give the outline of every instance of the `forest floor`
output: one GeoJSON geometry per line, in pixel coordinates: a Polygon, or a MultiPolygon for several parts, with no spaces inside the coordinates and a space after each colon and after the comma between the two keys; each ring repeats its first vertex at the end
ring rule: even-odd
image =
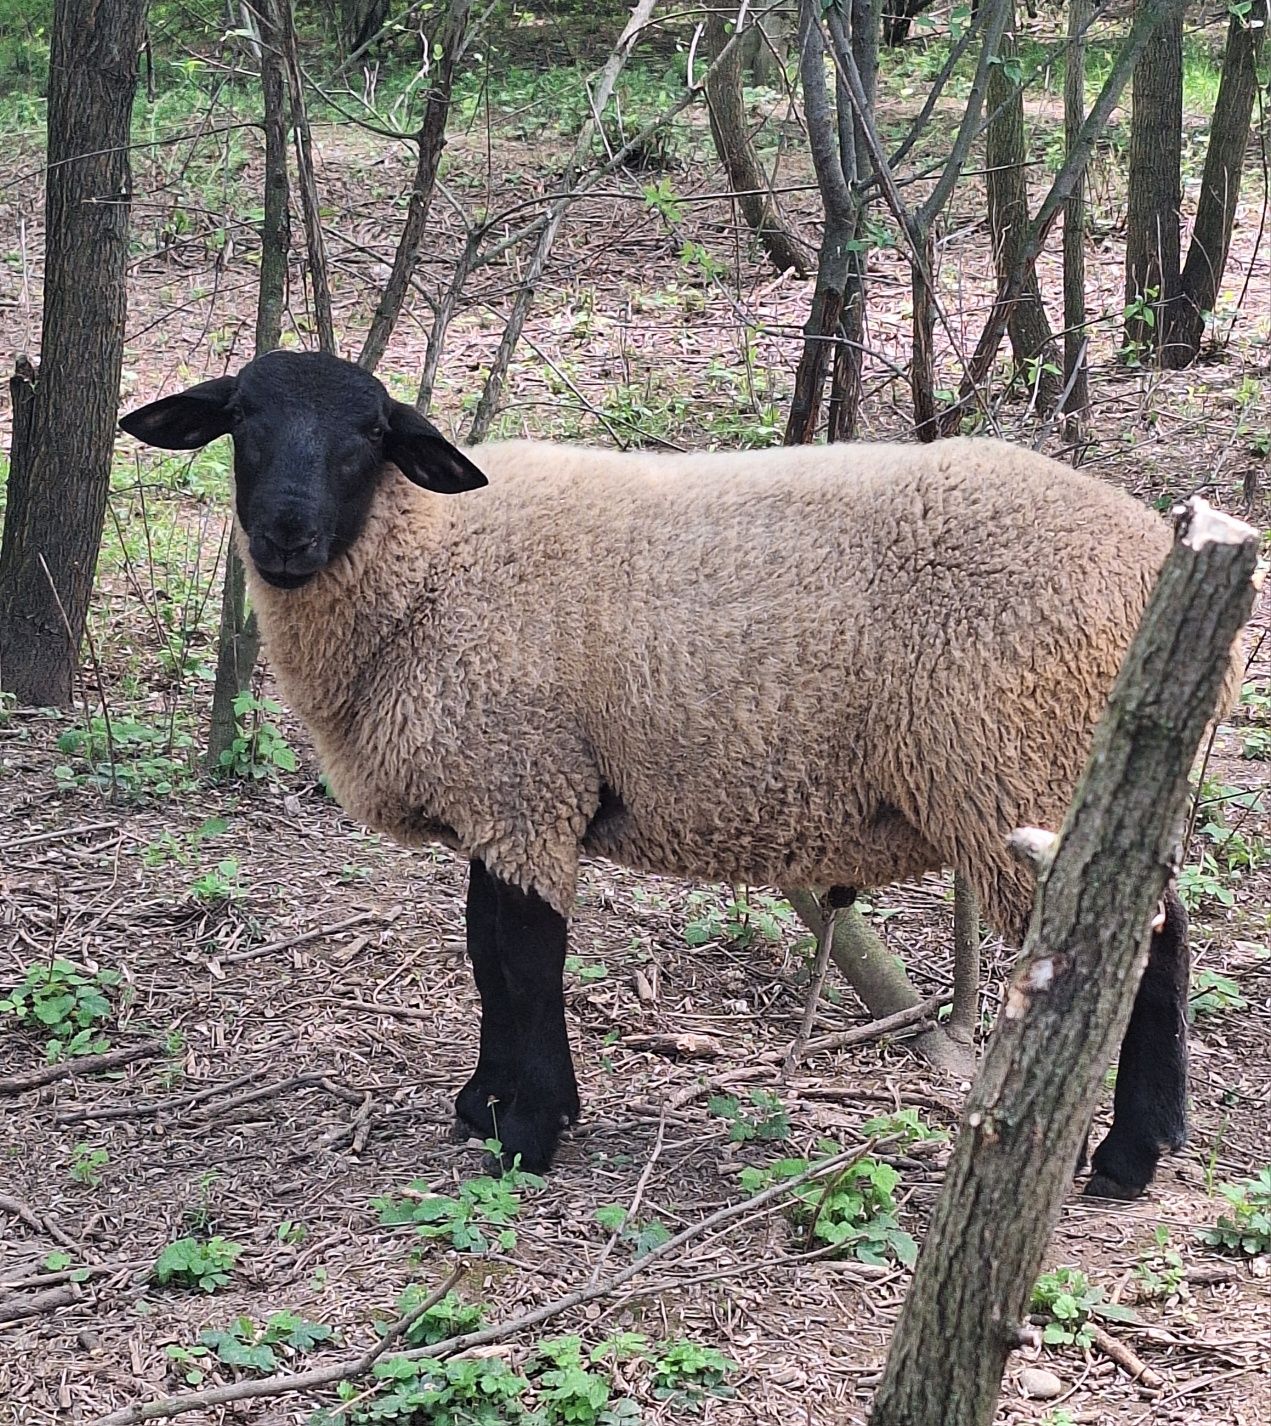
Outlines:
{"type": "MultiPolygon", "coordinates": [[[[483,1361],[529,1377],[542,1407],[548,1387],[536,1343],[576,1332],[588,1349],[627,1331],[648,1341],[602,1371],[616,1422],[637,1402],[647,1421],[862,1423],[909,1274],[805,1241],[784,1203],[748,1210],[752,1169],[868,1141],[870,1120],[912,1109],[907,1142],[877,1151],[897,1172],[898,1224],[920,1240],[957,1121],[962,1088],[929,1072],[899,1036],[780,1070],[807,993],[807,943],[770,890],[701,888],[588,862],[572,933],[568,1012],[585,1109],[545,1186],[522,1185],[483,1252],[460,1250],[483,1216],[460,1192],[481,1170],[479,1146],[451,1141],[451,1101],[474,1059],[477,1004],[463,952],[463,868],[449,853],[407,853],[357,828],[324,796],[306,734],[285,711],[256,710],[265,725],[229,782],[198,778],[225,521],[225,453],[153,463],[121,441],[96,605],[87,713],[4,712],[0,722],[0,994],[62,957],[105,993],[110,1012],[93,1026],[112,1049],[150,1048],[121,1070],[19,1090],[48,1040],[0,1007],[0,1424],[75,1423],[187,1388],[248,1380],[262,1365],[260,1327],[285,1310],[334,1335],[278,1326],[277,1367],[310,1367],[367,1350],[408,1284],[435,1285],[461,1263],[457,1294],[499,1324],[653,1253],[630,1283],[493,1347],[483,1361]],[[155,1282],[151,1270],[166,1245],[189,1236],[242,1248],[215,1292],[155,1282]],[[373,1200],[408,1193],[451,1214],[440,1238],[384,1223],[373,1200]],[[255,1363],[198,1337],[248,1318],[255,1363]],[[122,786],[102,785],[102,698],[111,711],[122,786]],[[668,1253],[659,1244],[731,1204],[739,1211],[668,1253]]],[[[1077,1269],[1133,1318],[1103,1323],[1154,1375],[1143,1380],[1102,1346],[1048,1345],[1010,1359],[999,1422],[1256,1424],[1271,1420],[1271,1259],[1223,1256],[1200,1239],[1229,1206],[1217,1190],[1271,1167],[1271,761],[1271,648],[1259,647],[1241,708],[1221,732],[1205,771],[1187,885],[1194,923],[1193,1139],[1132,1206],[1068,1199],[1047,1262],[1077,1269]],[[1052,1371],[1058,1396],[1030,1399],[1023,1372],[1052,1371]]],[[[699,119],[679,125],[660,169],[618,175],[571,213],[538,295],[509,385],[498,430],[681,446],[759,444],[779,439],[812,284],[765,269],[737,229],[699,119]]],[[[1091,467],[1163,508],[1193,491],[1265,525],[1271,296],[1260,172],[1250,179],[1212,354],[1188,373],[1129,370],[1115,360],[1122,285],[1118,180],[1106,155],[1095,175],[1088,291],[1094,326],[1091,467]]],[[[140,153],[124,406],[247,359],[257,272],[247,221],[261,173],[252,140],[235,134],[140,153]]],[[[316,138],[340,329],[352,355],[394,243],[410,155],[346,126],[320,126],[316,138]]],[[[508,207],[541,194],[565,146],[542,112],[550,93],[452,136],[446,180],[461,202],[508,207]]],[[[0,344],[9,352],[36,348],[41,246],[38,136],[16,135],[0,161],[0,344]]],[[[975,178],[959,189],[941,240],[942,378],[952,386],[992,296],[983,195],[975,178]]],[[[894,247],[874,254],[864,438],[907,433],[908,272],[894,247]]],[[[932,878],[871,896],[869,915],[925,993],[951,984],[948,880],[932,878]]],[[[516,267],[482,271],[450,334],[433,415],[458,432],[501,333],[516,267]]],[[[336,1400],[330,1389],[189,1414],[192,1422],[302,1423],[336,1400]]],[[[382,367],[396,391],[413,395],[429,319],[414,302],[382,367]]],[[[462,238],[451,204],[437,203],[420,273],[424,289],[439,290],[462,238]]],[[[990,404],[1004,434],[1062,449],[1000,381],[990,404]]],[[[793,141],[783,162],[790,210],[810,233],[815,204],[807,162],[793,141]]],[[[867,1020],[845,987],[834,985],[819,1018],[828,1030],[867,1020]]],[[[983,1006],[991,1023],[1012,954],[990,940],[983,1006]]],[[[299,241],[293,254],[291,342],[307,334],[299,241]]],[[[919,106],[899,86],[884,114],[894,129],[919,106]]],[[[1060,291],[1056,256],[1040,267],[1047,297],[1060,291]]]]}

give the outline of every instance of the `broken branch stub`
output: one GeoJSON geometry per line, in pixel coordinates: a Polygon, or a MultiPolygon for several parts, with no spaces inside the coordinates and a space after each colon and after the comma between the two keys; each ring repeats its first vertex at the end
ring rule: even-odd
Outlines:
{"type": "Polygon", "coordinates": [[[1168,556],[1094,737],[1090,758],[1050,861],[1040,872],[1035,910],[1023,953],[965,1109],[961,1130],[900,1317],[871,1415],[871,1426],[985,1426],[992,1418],[1007,1354],[1013,1346],[1105,1072],[1129,1017],[1150,919],[1165,886],[1185,804],[1188,774],[1228,675],[1231,649],[1253,606],[1257,532],[1193,499],[1178,518],[1178,540],[1168,556]]]}

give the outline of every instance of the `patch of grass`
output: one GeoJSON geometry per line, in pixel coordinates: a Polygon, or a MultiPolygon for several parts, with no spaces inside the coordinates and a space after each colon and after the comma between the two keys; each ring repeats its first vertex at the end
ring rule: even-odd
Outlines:
{"type": "Polygon", "coordinates": [[[1038,1277],[1031,1296],[1030,1310],[1044,1321],[1043,1342],[1052,1345],[1074,1345],[1084,1350],[1094,1344],[1090,1326],[1096,1318],[1118,1321],[1133,1321],[1135,1315],[1126,1307],[1108,1302],[1104,1290],[1089,1280],[1084,1273],[1073,1267],[1061,1266],[1038,1277]]]}
{"type": "Polygon", "coordinates": [[[10,1015],[25,1027],[50,1036],[43,1046],[46,1059],[51,1062],[81,1054],[101,1052],[110,1046],[101,1026],[114,1013],[109,995],[122,981],[118,972],[100,968],[91,971],[57,956],[49,962],[29,964],[17,986],[0,1001],[0,1015],[10,1015]]]}
{"type": "Polygon", "coordinates": [[[1201,1236],[1204,1243],[1230,1253],[1257,1256],[1271,1252],[1271,1166],[1262,1169],[1255,1177],[1238,1183],[1220,1186],[1219,1192],[1231,1206],[1231,1212],[1220,1215],[1214,1228],[1205,1231],[1201,1236]]]}
{"type": "Polygon", "coordinates": [[[1162,1302],[1178,1296],[1183,1289],[1186,1277],[1186,1268],[1180,1253],[1169,1245],[1169,1228],[1159,1224],[1154,1231],[1154,1247],[1141,1256],[1134,1269],[1139,1300],[1162,1302]]]}
{"type": "Polygon", "coordinates": [[[151,1271],[151,1279],[160,1286],[196,1287],[207,1293],[211,1293],[228,1284],[230,1274],[244,1251],[242,1246],[218,1235],[207,1239],[186,1237],[169,1244],[162,1250],[151,1271]]]}
{"type": "MultiPolygon", "coordinates": [[[[866,1264],[880,1265],[894,1260],[911,1267],[917,1256],[915,1239],[898,1224],[895,1192],[902,1179],[897,1169],[868,1155],[850,1164],[828,1180],[805,1182],[792,1189],[789,1216],[797,1232],[807,1244],[828,1244],[866,1264]]],[[[805,1174],[812,1165],[807,1158],[785,1158],[764,1169],[745,1167],[740,1176],[741,1186],[752,1195],[773,1184],[805,1174]]],[[[835,1152],[835,1145],[823,1145],[823,1151],[835,1152]]]]}

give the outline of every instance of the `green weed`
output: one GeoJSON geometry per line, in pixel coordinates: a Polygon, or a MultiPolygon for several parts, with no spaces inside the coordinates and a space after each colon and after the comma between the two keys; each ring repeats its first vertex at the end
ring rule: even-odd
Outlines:
{"type": "Polygon", "coordinates": [[[268,720],[282,716],[281,706],[274,700],[256,698],[251,692],[243,692],[236,697],[233,704],[237,732],[229,747],[220,754],[219,769],[221,777],[254,780],[268,779],[277,780],[280,772],[294,773],[299,765],[296,754],[274,723],[268,720]]]}
{"type": "Polygon", "coordinates": [[[487,1253],[493,1245],[507,1252],[516,1245],[516,1234],[511,1225],[519,1212],[522,1189],[542,1189],[545,1180],[514,1167],[499,1178],[481,1176],[462,1182],[455,1196],[437,1193],[421,1181],[414,1181],[400,1198],[385,1196],[371,1200],[382,1226],[411,1225],[422,1239],[446,1241],[460,1252],[487,1253]]]}
{"type": "Polygon", "coordinates": [[[748,1091],[749,1109],[735,1095],[712,1095],[707,1102],[708,1112],[725,1120],[729,1123],[728,1137],[731,1142],[738,1143],[755,1140],[766,1141],[781,1141],[790,1136],[792,1122],[779,1097],[770,1091],[755,1088],[748,1091]]]}
{"type": "Polygon", "coordinates": [[[194,1346],[169,1345],[165,1350],[168,1357],[180,1370],[185,1381],[191,1385],[199,1385],[206,1377],[206,1365],[212,1358],[240,1373],[262,1375],[274,1373],[281,1366],[333,1339],[333,1330],[323,1324],[310,1321],[293,1312],[280,1312],[272,1315],[264,1326],[258,1328],[251,1317],[241,1315],[228,1329],[207,1329],[201,1332],[194,1346]]]}
{"type": "Polygon", "coordinates": [[[242,1246],[217,1235],[203,1240],[186,1237],[169,1244],[162,1250],[151,1271],[152,1280],[160,1286],[197,1287],[210,1294],[228,1283],[229,1277],[243,1251],[242,1246]]]}
{"type": "Polygon", "coordinates": [[[1201,1236],[1204,1243],[1227,1252],[1255,1256],[1271,1252],[1271,1167],[1265,1167],[1253,1178],[1238,1183],[1220,1186],[1219,1192],[1231,1206],[1231,1211],[1219,1217],[1214,1228],[1205,1231],[1201,1236]]]}
{"type": "Polygon", "coordinates": [[[50,1062],[85,1053],[98,1053],[109,1047],[109,1040],[101,1031],[101,1024],[113,1014],[109,995],[121,982],[120,974],[104,969],[89,971],[57,956],[50,963],[36,963],[28,966],[19,985],[0,1001],[0,1015],[12,1015],[19,1023],[50,1035],[44,1046],[45,1058],[50,1062]]]}
{"type": "Polygon", "coordinates": [[[70,1174],[73,1181],[95,1188],[101,1183],[102,1173],[109,1161],[109,1155],[106,1149],[92,1146],[86,1143],[78,1143],[73,1147],[70,1174]]]}
{"type": "Polygon", "coordinates": [[[1062,1266],[1040,1276],[1032,1291],[1030,1310],[1044,1320],[1043,1342],[1053,1345],[1074,1345],[1084,1350],[1094,1344],[1090,1325],[1096,1317],[1116,1321],[1133,1321],[1134,1315],[1127,1307],[1107,1302],[1104,1290],[1091,1282],[1081,1270],[1066,1266],[1062,1266]]]}

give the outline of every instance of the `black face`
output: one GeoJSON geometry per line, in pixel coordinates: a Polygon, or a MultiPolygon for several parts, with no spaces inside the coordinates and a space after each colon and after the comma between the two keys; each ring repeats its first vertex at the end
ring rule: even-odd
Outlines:
{"type": "Polygon", "coordinates": [[[392,463],[417,485],[442,493],[457,493],[485,486],[486,477],[413,408],[393,400],[378,380],[355,364],[322,354],[275,351],[254,359],[235,376],[218,378],[135,410],[120,420],[121,429],[147,443],[165,449],[195,449],[226,433],[233,439],[237,516],[248,538],[251,562],[266,582],[283,589],[300,587],[347,549],[360,535],[385,464],[392,463]]]}

